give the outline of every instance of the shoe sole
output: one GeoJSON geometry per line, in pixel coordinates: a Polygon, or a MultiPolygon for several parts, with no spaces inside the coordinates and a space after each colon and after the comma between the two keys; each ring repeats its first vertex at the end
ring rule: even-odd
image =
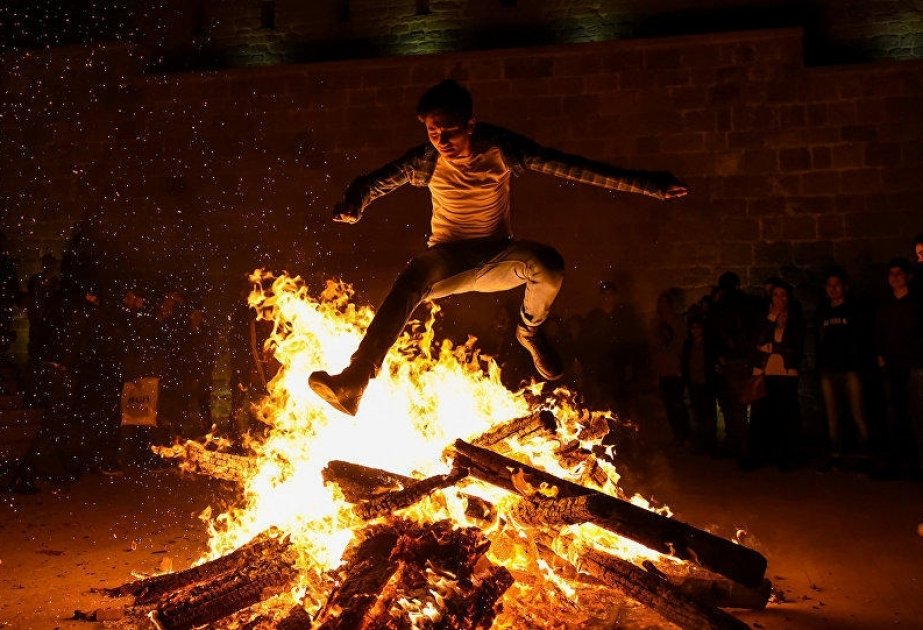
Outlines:
{"type": "Polygon", "coordinates": [[[356,415],[358,404],[351,408],[346,407],[337,395],[335,391],[326,384],[313,378],[309,378],[309,386],[315,393],[332,407],[345,414],[352,416],[356,415]]]}

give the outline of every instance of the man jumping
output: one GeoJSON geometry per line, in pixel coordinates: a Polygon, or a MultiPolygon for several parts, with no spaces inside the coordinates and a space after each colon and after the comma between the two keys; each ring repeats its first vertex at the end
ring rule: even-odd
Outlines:
{"type": "Polygon", "coordinates": [[[309,376],[310,387],[336,409],[354,416],[370,379],[377,374],[388,351],[420,302],[462,293],[503,291],[526,284],[516,338],[532,357],[538,375],[549,381],[558,380],[564,371],[561,361],[540,329],[563,281],[564,262],[558,251],[546,245],[512,238],[510,215],[510,175],[532,170],[617,191],[639,193],[663,200],[686,196],[688,188],[668,172],[630,171],[544,147],[522,136],[490,124],[474,122],[471,93],[451,79],[427,89],[417,105],[417,117],[425,126],[429,143],[416,147],[397,160],[353,181],[334,210],[333,221],[355,224],[369,203],[409,182],[413,186],[429,188],[432,200],[431,234],[427,249],[409,260],[374,317],[348,367],[339,375],[317,370],[309,376]]]}

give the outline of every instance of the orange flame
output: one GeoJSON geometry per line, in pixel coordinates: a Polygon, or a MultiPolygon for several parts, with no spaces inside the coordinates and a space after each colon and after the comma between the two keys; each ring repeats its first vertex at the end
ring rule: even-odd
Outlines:
{"type": "MultiPolygon", "coordinates": [[[[309,390],[306,377],[314,370],[338,371],[346,366],[374,312],[353,305],[351,286],[330,280],[316,298],[299,278],[256,271],[249,277],[255,288],[247,301],[260,318],[273,322],[273,332],[267,343],[282,367],[268,385],[269,395],[260,403],[258,417],[272,428],[265,439],[250,444],[256,457],[253,472],[244,480],[240,505],[217,515],[203,514],[211,532],[209,558],[227,554],[272,525],[288,533],[299,551],[305,580],[291,596],[302,599],[308,609],[321,604],[330,586],[322,575],[337,566],[354,533],[365,526],[335,486],[323,484],[321,470],[332,460],[343,460],[419,478],[449,472],[442,451],[457,438],[472,439],[498,424],[536,411],[537,404],[553,411],[560,425],[556,438],[535,434],[509,443],[510,455],[555,475],[618,496],[618,475],[610,462],[593,458],[597,473],[590,475],[585,461],[568,468],[554,454],[557,447],[576,441],[585,449],[599,448],[599,437],[585,441],[580,434],[589,424],[612,417],[608,412],[590,412],[575,405],[573,394],[562,388],[543,394],[545,385],[534,382],[527,391],[511,392],[501,384],[498,364],[478,351],[473,340],[456,348],[447,340],[435,346],[433,324],[438,308],[433,305],[427,322],[410,327],[390,351],[379,376],[371,381],[355,418],[338,413],[309,390]]],[[[517,582],[503,601],[532,598],[524,592],[539,588],[547,597],[571,600],[574,589],[545,562],[537,562],[529,536],[506,515],[520,498],[500,489],[467,478],[456,487],[441,491],[398,513],[404,518],[427,522],[449,518],[460,526],[479,525],[492,542],[488,557],[518,575],[528,573],[534,577],[529,584],[517,582]],[[491,501],[497,509],[493,523],[474,522],[465,513],[466,499],[459,491],[491,501]]],[[[589,524],[565,528],[567,535],[586,538],[618,554],[657,559],[659,554],[589,524]]],[[[432,619],[439,616],[440,592],[453,587],[445,578],[426,601],[403,601],[409,617],[432,619]]],[[[494,627],[512,627],[515,623],[501,616],[494,627]]],[[[533,490],[553,497],[555,488],[538,488],[533,490]]]]}

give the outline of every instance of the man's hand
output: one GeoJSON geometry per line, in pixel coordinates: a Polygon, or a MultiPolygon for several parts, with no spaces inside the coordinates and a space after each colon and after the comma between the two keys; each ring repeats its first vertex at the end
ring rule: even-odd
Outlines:
{"type": "Polygon", "coordinates": [[[332,215],[333,221],[341,223],[354,224],[360,220],[361,212],[358,206],[352,203],[346,202],[340,202],[335,205],[332,215]]]}
{"type": "Polygon", "coordinates": [[[667,189],[663,194],[663,199],[672,199],[685,197],[688,193],[688,187],[684,184],[678,183],[670,186],[667,189]]]}
{"type": "Polygon", "coordinates": [[[678,180],[671,172],[654,172],[654,178],[660,189],[660,198],[666,200],[680,198],[687,196],[688,192],[688,186],[684,183],[678,180]]]}

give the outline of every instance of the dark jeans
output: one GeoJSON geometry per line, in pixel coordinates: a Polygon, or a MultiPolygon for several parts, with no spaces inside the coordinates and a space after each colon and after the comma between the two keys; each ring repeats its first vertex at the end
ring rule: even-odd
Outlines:
{"type": "Polygon", "coordinates": [[[901,472],[916,474],[920,472],[923,446],[923,369],[916,369],[897,367],[885,367],[884,372],[884,380],[887,403],[887,443],[889,460],[888,464],[901,472]]]}
{"type": "Polygon", "coordinates": [[[724,420],[725,428],[725,435],[722,449],[725,454],[733,456],[743,456],[747,449],[747,405],[740,401],[740,393],[745,382],[752,377],[752,367],[745,361],[734,359],[727,359],[723,365],[719,379],[718,392],[718,400],[724,420]]]}
{"type": "Polygon", "coordinates": [[[765,376],[766,396],[753,404],[748,437],[748,450],[747,459],[749,463],[758,465],[770,463],[776,463],[783,467],[796,465],[801,460],[801,421],[798,397],[798,377],[791,376],[765,376]]]}
{"type": "Polygon", "coordinates": [[[353,358],[353,362],[361,362],[379,369],[387,353],[398,337],[417,306],[425,300],[434,300],[451,295],[469,292],[493,292],[507,290],[525,284],[522,317],[527,324],[539,325],[545,320],[563,281],[563,260],[557,251],[547,245],[503,238],[499,239],[473,239],[436,245],[412,258],[398,277],[372,321],[353,358]]]}
{"type": "Polygon", "coordinates": [[[688,412],[684,402],[685,384],[681,377],[660,377],[659,382],[660,395],[675,441],[681,444],[686,442],[690,436],[690,425],[688,412]]]}
{"type": "Polygon", "coordinates": [[[716,446],[717,432],[716,396],[713,388],[707,385],[690,384],[688,388],[692,417],[692,433],[693,445],[696,450],[707,453],[713,453],[716,446]]]}

